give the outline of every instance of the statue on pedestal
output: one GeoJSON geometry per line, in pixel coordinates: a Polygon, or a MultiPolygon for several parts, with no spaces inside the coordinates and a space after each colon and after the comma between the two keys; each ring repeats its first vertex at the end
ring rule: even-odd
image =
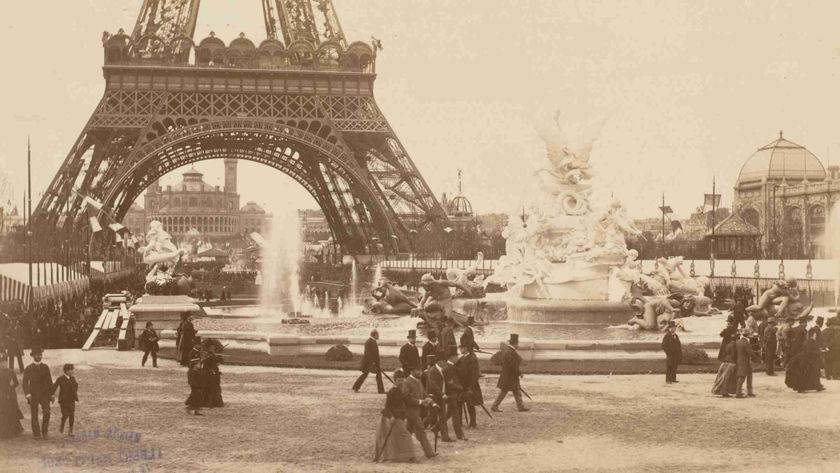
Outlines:
{"type": "Polygon", "coordinates": [[[140,252],[143,256],[143,262],[151,267],[146,276],[146,290],[150,293],[157,293],[158,289],[168,285],[173,281],[175,268],[181,257],[186,252],[177,248],[171,240],[171,235],[164,230],[161,222],[154,220],[149,223],[149,229],[146,234],[146,246],[139,248],[140,252]]]}

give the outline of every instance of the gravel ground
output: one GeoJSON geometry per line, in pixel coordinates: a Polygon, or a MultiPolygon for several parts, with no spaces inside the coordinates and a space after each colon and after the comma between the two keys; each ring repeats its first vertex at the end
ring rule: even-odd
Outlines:
{"type": "MultiPolygon", "coordinates": [[[[516,413],[510,398],[493,421],[481,413],[478,430],[466,431],[470,441],[439,445],[440,457],[414,465],[372,464],[373,439],[383,401],[369,378],[359,395],[350,391],[355,372],[233,366],[223,366],[223,394],[228,405],[199,417],[186,415],[182,404],[188,392],[184,370],[166,359],[158,369],[139,369],[137,353],[63,351],[46,354],[54,374],[62,362],[76,362],[81,403],[77,406],[76,441],[67,442],[57,433],[58,406],[54,404],[51,439],[36,442],[28,435],[0,442],[0,471],[402,471],[421,472],[432,466],[449,471],[585,471],[602,472],[771,471],[840,471],[840,381],[826,381],[827,392],[798,395],[784,387],[782,375],[772,378],[756,373],[756,399],[719,399],[708,393],[714,375],[703,374],[681,375],[678,385],[666,385],[661,375],[613,376],[563,376],[527,375],[522,382],[534,399],[531,413],[516,413]],[[139,439],[118,432],[140,433],[139,439]]],[[[486,398],[495,394],[495,375],[482,379],[486,398]]]]}

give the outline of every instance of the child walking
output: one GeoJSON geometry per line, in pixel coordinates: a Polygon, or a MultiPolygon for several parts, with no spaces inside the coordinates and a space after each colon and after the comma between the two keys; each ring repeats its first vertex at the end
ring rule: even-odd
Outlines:
{"type": "Polygon", "coordinates": [[[78,390],[78,384],[74,376],[74,364],[65,364],[63,367],[63,374],[56,379],[53,385],[52,391],[53,396],[58,389],[58,401],[60,406],[61,414],[60,433],[64,432],[65,423],[69,420],[68,436],[73,438],[75,405],[78,400],[77,392],[78,390]]]}

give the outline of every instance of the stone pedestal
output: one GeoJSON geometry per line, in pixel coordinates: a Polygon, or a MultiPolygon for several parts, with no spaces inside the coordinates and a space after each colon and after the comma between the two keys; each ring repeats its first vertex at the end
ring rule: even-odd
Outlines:
{"type": "Polygon", "coordinates": [[[135,334],[139,335],[144,330],[146,322],[152,321],[156,330],[176,329],[180,323],[182,313],[188,312],[195,316],[202,314],[202,310],[191,297],[180,295],[143,295],[129,310],[135,320],[135,334]]]}

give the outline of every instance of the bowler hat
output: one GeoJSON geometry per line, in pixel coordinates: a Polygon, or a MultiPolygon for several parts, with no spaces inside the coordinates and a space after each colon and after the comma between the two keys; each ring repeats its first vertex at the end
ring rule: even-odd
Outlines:
{"type": "Polygon", "coordinates": [[[412,338],[416,338],[416,330],[414,329],[409,329],[408,332],[407,338],[411,339],[412,338]]]}
{"type": "Polygon", "coordinates": [[[39,347],[33,347],[31,351],[31,356],[39,355],[43,354],[43,349],[39,347]]]}
{"type": "Polygon", "coordinates": [[[509,344],[512,345],[518,345],[519,338],[518,334],[512,333],[510,335],[509,344]]]}

